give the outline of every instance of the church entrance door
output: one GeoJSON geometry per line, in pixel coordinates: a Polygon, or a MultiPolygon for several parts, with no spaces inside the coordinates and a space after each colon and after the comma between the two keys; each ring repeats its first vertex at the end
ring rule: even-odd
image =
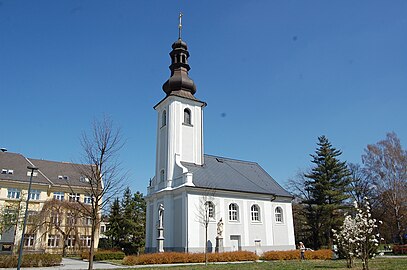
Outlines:
{"type": "Polygon", "coordinates": [[[240,235],[231,235],[230,237],[231,247],[231,251],[239,251],[241,249],[241,245],[240,240],[241,242],[240,238],[241,239],[240,235]]]}

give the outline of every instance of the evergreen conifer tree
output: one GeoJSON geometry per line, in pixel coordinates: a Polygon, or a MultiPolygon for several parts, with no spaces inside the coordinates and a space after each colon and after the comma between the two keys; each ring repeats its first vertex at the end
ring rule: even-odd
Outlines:
{"type": "Polygon", "coordinates": [[[108,218],[109,229],[106,231],[106,235],[111,239],[113,247],[120,247],[120,243],[122,232],[122,223],[121,210],[119,198],[115,198],[111,206],[108,218]]]}
{"type": "Polygon", "coordinates": [[[313,247],[315,250],[323,246],[328,246],[332,245],[333,234],[331,229],[338,229],[343,220],[343,209],[346,208],[345,202],[349,197],[347,192],[350,184],[350,173],[345,162],[341,162],[338,157],[343,153],[339,150],[335,149],[324,135],[318,138],[317,148],[315,154],[311,154],[312,161],[315,165],[309,174],[304,174],[307,179],[305,184],[307,192],[309,193],[309,199],[304,201],[306,205],[306,212],[307,222],[311,230],[313,247]]]}
{"type": "Polygon", "coordinates": [[[142,194],[138,192],[133,195],[131,192],[130,188],[127,187],[125,190],[122,201],[122,230],[123,240],[121,244],[126,254],[132,254],[139,253],[139,249],[144,245],[145,229],[145,217],[146,205],[142,194]]]}

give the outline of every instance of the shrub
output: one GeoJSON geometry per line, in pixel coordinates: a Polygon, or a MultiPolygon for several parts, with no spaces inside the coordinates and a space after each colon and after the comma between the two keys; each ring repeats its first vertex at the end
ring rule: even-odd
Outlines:
{"type": "MultiPolygon", "coordinates": [[[[261,257],[262,260],[299,260],[300,258],[300,251],[298,250],[291,250],[289,251],[269,251],[264,253],[261,257]]],[[[322,249],[324,250],[310,251],[306,251],[305,254],[305,259],[315,260],[319,259],[320,260],[328,260],[332,258],[332,251],[328,249],[322,249]]]]}
{"type": "MultiPolygon", "coordinates": [[[[113,260],[120,260],[124,259],[125,255],[125,253],[121,251],[113,250],[104,250],[100,251],[96,251],[93,257],[94,259],[94,261],[113,260]]],[[[89,251],[83,251],[81,255],[81,258],[84,259],[89,259],[89,251]]]]}
{"type": "MultiPolygon", "coordinates": [[[[205,255],[202,253],[187,253],[167,252],[162,253],[145,254],[138,256],[126,256],[123,261],[123,264],[128,265],[160,264],[183,263],[201,263],[205,262],[205,255]]],[[[258,257],[255,253],[246,251],[239,251],[235,252],[213,253],[208,253],[208,262],[221,262],[244,261],[254,261],[258,259],[258,257]]]]}
{"type": "Polygon", "coordinates": [[[393,253],[397,255],[398,254],[407,254],[407,245],[393,245],[393,253]]]}
{"type": "MultiPolygon", "coordinates": [[[[23,255],[22,262],[22,267],[43,267],[60,265],[60,264],[62,260],[62,256],[57,254],[25,254],[27,255],[23,255]]],[[[0,267],[8,268],[17,267],[18,261],[18,257],[13,255],[0,255],[0,267]]]]}

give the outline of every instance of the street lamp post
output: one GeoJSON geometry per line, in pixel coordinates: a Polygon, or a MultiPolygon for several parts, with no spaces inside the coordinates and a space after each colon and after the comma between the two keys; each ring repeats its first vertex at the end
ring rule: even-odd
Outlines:
{"type": "Polygon", "coordinates": [[[19,254],[18,261],[17,270],[20,270],[22,259],[23,248],[24,242],[24,237],[26,226],[27,220],[28,208],[31,190],[32,180],[34,172],[34,171],[38,170],[38,167],[32,166],[27,166],[28,169],[31,170],[28,192],[26,203],[25,213],[24,217],[24,221],[22,230],[21,243],[20,241],[19,254]]]}

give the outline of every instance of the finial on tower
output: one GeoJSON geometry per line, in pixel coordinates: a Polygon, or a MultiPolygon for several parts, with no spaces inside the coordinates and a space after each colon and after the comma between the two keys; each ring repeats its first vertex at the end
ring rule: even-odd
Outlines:
{"type": "Polygon", "coordinates": [[[181,11],[179,14],[179,26],[178,24],[179,32],[179,39],[181,39],[182,29],[182,17],[183,15],[181,11]]]}

